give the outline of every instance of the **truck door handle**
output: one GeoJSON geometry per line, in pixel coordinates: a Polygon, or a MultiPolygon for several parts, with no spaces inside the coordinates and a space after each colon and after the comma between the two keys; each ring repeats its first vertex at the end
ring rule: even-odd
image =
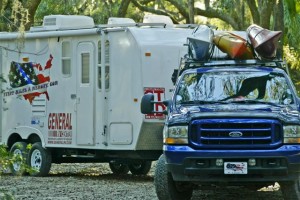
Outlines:
{"type": "Polygon", "coordinates": [[[76,99],[76,94],[71,94],[71,99],[76,99]]]}

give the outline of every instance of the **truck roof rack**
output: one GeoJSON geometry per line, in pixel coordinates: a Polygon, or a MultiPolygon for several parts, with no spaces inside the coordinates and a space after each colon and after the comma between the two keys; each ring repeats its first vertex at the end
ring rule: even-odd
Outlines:
{"type": "Polygon", "coordinates": [[[184,71],[188,69],[193,69],[203,67],[214,67],[235,66],[240,66],[249,67],[258,66],[256,65],[274,68],[278,68],[282,69],[287,72],[288,75],[290,76],[288,68],[286,62],[283,60],[278,59],[270,60],[248,59],[250,60],[216,60],[202,61],[191,59],[186,56],[187,57],[181,58],[179,68],[174,70],[173,74],[171,79],[174,85],[177,79],[182,73],[184,71]]]}
{"type": "Polygon", "coordinates": [[[215,67],[234,66],[238,66],[251,67],[259,65],[260,66],[275,68],[279,68],[284,70],[288,73],[287,63],[283,60],[278,59],[270,60],[248,59],[250,60],[218,60],[200,61],[188,58],[181,58],[181,63],[178,70],[176,70],[180,73],[177,75],[180,75],[184,70],[197,68],[204,67],[210,67],[214,66],[215,67]]]}
{"type": "Polygon", "coordinates": [[[216,60],[202,61],[198,61],[191,59],[187,59],[189,60],[185,60],[185,63],[189,65],[191,65],[191,64],[196,67],[200,67],[217,66],[234,66],[238,65],[243,66],[248,66],[259,65],[269,67],[284,68],[287,66],[283,65],[284,61],[282,60],[261,60],[257,59],[241,60],[216,60]]]}

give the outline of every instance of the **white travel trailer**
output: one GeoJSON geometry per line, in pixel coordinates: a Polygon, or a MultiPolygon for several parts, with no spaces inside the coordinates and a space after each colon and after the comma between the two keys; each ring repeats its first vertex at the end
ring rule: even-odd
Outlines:
{"type": "MultiPolygon", "coordinates": [[[[162,131],[164,119],[163,114],[144,115],[140,114],[140,101],[144,93],[154,93],[158,102],[170,97],[173,86],[170,76],[174,69],[178,67],[181,57],[188,51],[185,45],[187,36],[191,34],[192,29],[184,28],[176,28],[173,24],[145,23],[136,23],[132,20],[115,18],[111,19],[109,24],[95,26],[92,18],[85,16],[73,16],[53,15],[44,17],[43,27],[33,27],[23,35],[19,33],[0,33],[0,60],[1,86],[2,90],[0,103],[1,109],[0,115],[1,143],[7,145],[11,152],[22,155],[31,167],[39,170],[33,175],[44,176],[48,174],[52,163],[79,162],[109,162],[113,173],[126,173],[130,170],[134,174],[145,174],[149,171],[152,161],[157,159],[162,151],[162,131]],[[27,144],[32,144],[31,150],[26,149],[27,144]]],[[[163,103],[157,103],[155,110],[160,111],[164,110],[163,103]]],[[[13,168],[13,172],[18,172],[20,166],[17,162],[13,168]]]]}

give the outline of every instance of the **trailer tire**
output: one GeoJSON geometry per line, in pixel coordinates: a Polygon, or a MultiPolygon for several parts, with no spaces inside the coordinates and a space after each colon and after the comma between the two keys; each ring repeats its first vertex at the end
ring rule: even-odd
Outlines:
{"type": "Polygon", "coordinates": [[[129,165],[130,172],[134,175],[145,175],[150,171],[152,163],[151,161],[136,161],[130,164],[129,165]]]}
{"type": "Polygon", "coordinates": [[[165,156],[163,155],[162,154],[157,162],[154,178],[154,183],[156,192],[158,199],[163,200],[187,200],[191,199],[193,191],[193,186],[189,183],[183,183],[175,182],[172,177],[171,173],[168,172],[167,169],[165,162],[165,156]]]}
{"type": "Polygon", "coordinates": [[[281,190],[284,198],[285,200],[289,200],[300,199],[300,176],[298,176],[298,179],[292,182],[281,182],[280,185],[281,190]]]}
{"type": "Polygon", "coordinates": [[[12,154],[19,155],[21,156],[21,161],[14,163],[13,162],[10,167],[12,175],[22,175],[26,174],[26,167],[25,165],[27,164],[28,154],[27,143],[25,142],[18,142],[14,143],[10,150],[11,155],[12,154]]]}
{"type": "Polygon", "coordinates": [[[35,171],[30,174],[33,176],[47,176],[50,170],[52,161],[51,152],[47,149],[43,148],[40,142],[37,142],[33,144],[32,147],[29,152],[28,163],[28,165],[34,169],[35,171]]]}
{"type": "Polygon", "coordinates": [[[127,164],[120,163],[116,162],[110,162],[109,165],[110,168],[113,173],[119,175],[124,175],[128,173],[129,172],[129,168],[127,164]]]}

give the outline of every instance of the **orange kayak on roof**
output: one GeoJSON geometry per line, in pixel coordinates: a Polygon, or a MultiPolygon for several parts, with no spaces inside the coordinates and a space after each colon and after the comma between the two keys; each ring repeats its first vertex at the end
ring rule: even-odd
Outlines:
{"type": "Polygon", "coordinates": [[[220,32],[214,35],[213,40],[214,44],[223,52],[228,54],[232,59],[251,59],[255,58],[250,47],[245,39],[239,36],[229,32],[220,32]]]}

